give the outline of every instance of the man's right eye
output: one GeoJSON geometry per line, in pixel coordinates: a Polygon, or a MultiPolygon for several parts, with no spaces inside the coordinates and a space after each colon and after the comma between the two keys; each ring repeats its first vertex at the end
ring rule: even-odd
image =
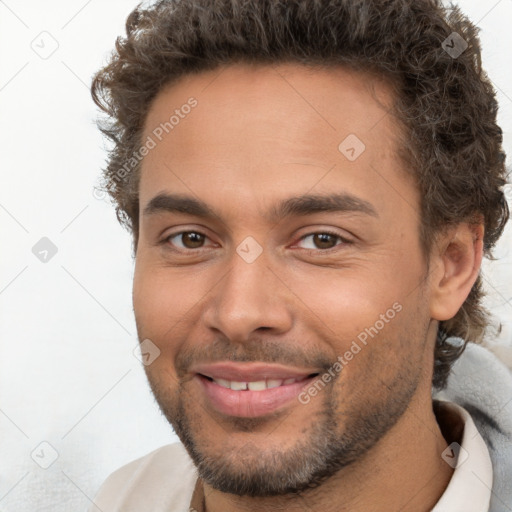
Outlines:
{"type": "Polygon", "coordinates": [[[193,231],[185,231],[173,234],[166,237],[163,241],[163,243],[167,243],[181,250],[196,249],[204,247],[205,241],[207,240],[207,236],[199,232],[193,231]]]}

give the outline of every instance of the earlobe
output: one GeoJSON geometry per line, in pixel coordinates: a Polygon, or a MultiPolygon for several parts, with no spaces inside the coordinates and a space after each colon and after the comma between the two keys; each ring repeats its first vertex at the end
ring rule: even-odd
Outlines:
{"type": "Polygon", "coordinates": [[[478,276],[483,256],[483,239],[484,231],[483,224],[471,224],[466,223],[458,225],[441,238],[436,259],[437,268],[433,273],[431,284],[430,307],[431,318],[440,321],[444,321],[453,318],[468,296],[478,276]]]}

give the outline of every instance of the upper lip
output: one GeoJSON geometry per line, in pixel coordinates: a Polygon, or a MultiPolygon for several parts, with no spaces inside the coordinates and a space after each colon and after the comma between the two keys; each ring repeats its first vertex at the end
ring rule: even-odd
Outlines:
{"type": "Polygon", "coordinates": [[[200,364],[193,367],[191,371],[195,373],[215,379],[223,379],[231,381],[248,382],[260,381],[267,379],[287,379],[291,378],[300,379],[304,378],[312,374],[319,373],[317,369],[299,369],[276,364],[258,363],[257,362],[249,363],[219,362],[210,364],[200,364]]]}

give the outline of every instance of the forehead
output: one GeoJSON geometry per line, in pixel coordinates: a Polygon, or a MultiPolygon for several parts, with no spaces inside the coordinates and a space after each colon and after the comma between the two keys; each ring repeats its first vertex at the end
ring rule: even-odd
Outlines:
{"type": "Polygon", "coordinates": [[[277,197],[284,190],[294,193],[302,193],[314,187],[316,192],[360,185],[372,179],[374,187],[390,181],[406,181],[406,174],[400,172],[396,154],[398,129],[396,123],[381,105],[391,105],[393,97],[389,85],[373,76],[339,68],[323,69],[291,64],[268,66],[244,65],[226,67],[194,75],[188,75],[162,90],[153,102],[147,116],[142,140],[152,139],[155,145],[143,159],[140,192],[142,206],[148,197],[164,190],[175,190],[199,195],[210,194],[212,190],[236,190],[240,201],[251,200],[261,203],[264,197],[277,197]],[[382,179],[382,173],[392,175],[382,179]]]}

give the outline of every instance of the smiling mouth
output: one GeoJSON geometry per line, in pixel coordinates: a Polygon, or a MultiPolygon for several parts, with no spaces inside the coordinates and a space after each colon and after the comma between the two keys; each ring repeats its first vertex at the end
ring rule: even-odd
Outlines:
{"type": "Polygon", "coordinates": [[[318,367],[300,368],[284,365],[259,362],[241,363],[229,361],[221,361],[214,363],[197,365],[191,369],[191,373],[195,375],[195,382],[199,385],[198,389],[205,401],[205,406],[225,416],[232,417],[260,417],[273,414],[285,408],[302,406],[298,398],[301,392],[316,379],[320,374],[318,367]]]}
{"type": "Polygon", "coordinates": [[[318,376],[320,373],[313,373],[305,376],[294,378],[273,378],[251,381],[243,381],[229,380],[221,378],[216,378],[205,375],[199,373],[198,375],[216,384],[221,387],[235,391],[264,391],[264,390],[276,388],[302,382],[318,376]]]}

